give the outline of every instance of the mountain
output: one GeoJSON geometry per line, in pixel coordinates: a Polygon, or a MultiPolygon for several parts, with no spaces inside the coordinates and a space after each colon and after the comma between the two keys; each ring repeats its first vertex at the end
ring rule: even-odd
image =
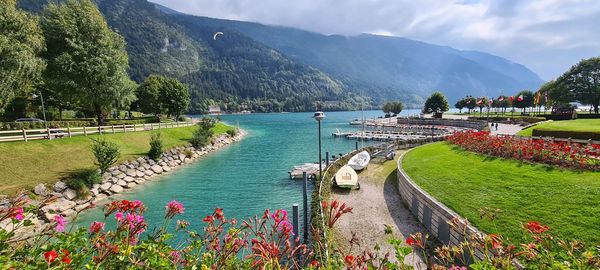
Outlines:
{"type": "Polygon", "coordinates": [[[271,26],[254,23],[199,17],[193,17],[177,14],[178,20],[194,20],[197,25],[206,25],[219,28],[225,31],[229,29],[240,32],[301,62],[318,68],[353,88],[362,90],[368,95],[377,99],[406,98],[407,92],[423,97],[436,90],[441,90],[452,100],[456,100],[468,94],[475,96],[494,96],[516,92],[523,89],[537,89],[543,81],[540,77],[526,67],[503,58],[486,53],[474,51],[463,51],[443,46],[434,45],[404,38],[381,36],[366,34],[355,36],[324,35],[286,27],[271,26]]]}
{"type": "MultiPolygon", "coordinates": [[[[537,75],[525,67],[500,57],[481,52],[460,50],[397,37],[389,37],[365,34],[354,36],[324,35],[291,28],[187,15],[144,0],[95,0],[110,26],[126,38],[130,59],[130,76],[139,83],[150,74],[162,74],[176,77],[189,85],[192,97],[192,112],[205,111],[209,105],[216,104],[235,110],[243,104],[255,111],[313,111],[318,101],[328,110],[356,109],[367,104],[375,106],[387,100],[396,99],[413,106],[419,106],[430,93],[437,90],[444,92],[452,102],[466,95],[491,96],[513,93],[523,89],[536,89],[543,82],[537,75]],[[215,32],[224,32],[215,39],[215,32]]],[[[42,0],[20,0],[21,7],[33,11],[40,10],[42,0]]]]}

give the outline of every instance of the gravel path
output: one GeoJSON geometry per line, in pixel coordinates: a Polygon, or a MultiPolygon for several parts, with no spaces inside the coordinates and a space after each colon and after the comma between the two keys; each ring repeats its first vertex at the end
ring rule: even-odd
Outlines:
{"type": "MultiPolygon", "coordinates": [[[[341,218],[336,225],[335,237],[340,246],[347,247],[353,231],[359,240],[360,250],[372,251],[377,243],[381,247],[381,255],[394,250],[386,241],[391,238],[404,239],[414,233],[419,232],[426,232],[426,230],[416,219],[404,205],[397,190],[396,165],[396,160],[383,163],[379,160],[372,160],[368,168],[359,174],[360,190],[347,191],[347,190],[334,189],[331,197],[341,202],[345,202],[353,209],[353,213],[341,218]],[[385,235],[386,225],[391,227],[392,235],[385,235]]],[[[396,158],[400,156],[401,152],[397,152],[396,158]]]]}

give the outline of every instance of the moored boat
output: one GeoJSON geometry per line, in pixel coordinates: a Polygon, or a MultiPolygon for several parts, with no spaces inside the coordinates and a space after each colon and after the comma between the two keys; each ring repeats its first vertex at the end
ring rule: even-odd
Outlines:
{"type": "Polygon", "coordinates": [[[348,162],[348,166],[357,171],[359,171],[365,169],[368,165],[370,161],[370,155],[367,151],[363,151],[353,156],[348,162]]]}
{"type": "Polygon", "coordinates": [[[358,176],[354,169],[347,165],[344,165],[343,167],[339,169],[335,176],[336,185],[341,188],[357,188],[359,187],[358,180],[358,176]]]}

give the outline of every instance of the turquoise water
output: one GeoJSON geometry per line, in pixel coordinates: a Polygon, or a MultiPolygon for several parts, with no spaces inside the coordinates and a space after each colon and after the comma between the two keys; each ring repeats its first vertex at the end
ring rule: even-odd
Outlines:
{"type": "MultiPolygon", "coordinates": [[[[202,218],[213,211],[215,207],[221,207],[227,217],[234,217],[240,219],[248,218],[261,213],[267,208],[291,210],[292,204],[297,203],[302,207],[302,181],[289,180],[288,173],[292,166],[318,160],[317,123],[311,118],[313,113],[284,113],[274,114],[226,115],[221,117],[224,122],[233,125],[238,125],[249,133],[244,139],[207,155],[200,160],[162,176],[157,180],[152,180],[125,193],[114,198],[119,199],[140,200],[146,205],[147,211],[145,216],[151,226],[162,224],[165,205],[172,200],[182,201],[186,212],[178,219],[186,219],[192,223],[193,228],[200,229],[202,218]]],[[[327,112],[322,124],[323,159],[327,150],[334,154],[345,153],[354,149],[356,142],[341,138],[335,139],[330,135],[338,128],[342,130],[352,130],[348,124],[350,120],[361,117],[361,112],[327,112]]],[[[103,216],[100,208],[88,212],[79,218],[78,224],[88,225],[92,220],[102,220],[103,216]]],[[[365,117],[377,117],[383,114],[379,111],[364,112],[365,117]]]]}

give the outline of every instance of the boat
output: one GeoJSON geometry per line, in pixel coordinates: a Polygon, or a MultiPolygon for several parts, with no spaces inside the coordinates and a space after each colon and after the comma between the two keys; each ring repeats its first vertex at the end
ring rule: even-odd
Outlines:
{"type": "Polygon", "coordinates": [[[308,177],[313,177],[319,173],[319,164],[317,163],[305,163],[305,164],[297,166],[295,166],[288,172],[290,176],[290,179],[302,179],[303,177],[303,173],[307,172],[306,173],[308,177]]]}
{"type": "Polygon", "coordinates": [[[370,155],[367,151],[363,151],[353,156],[348,162],[348,166],[357,171],[358,171],[362,170],[366,168],[370,161],[370,155]]]}
{"type": "Polygon", "coordinates": [[[354,169],[347,165],[345,165],[339,169],[335,176],[336,185],[341,188],[355,188],[359,187],[358,180],[358,176],[354,169]]]}

